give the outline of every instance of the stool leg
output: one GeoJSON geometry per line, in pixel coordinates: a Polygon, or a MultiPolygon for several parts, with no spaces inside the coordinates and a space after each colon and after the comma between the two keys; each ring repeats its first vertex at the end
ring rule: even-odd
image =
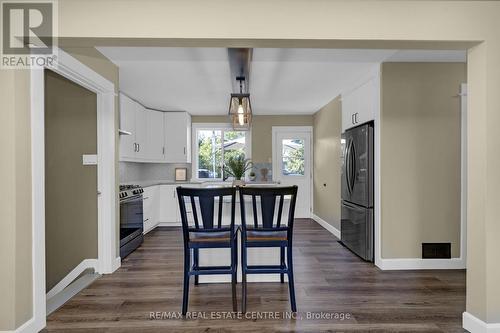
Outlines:
{"type": "Polygon", "coordinates": [[[231,249],[231,253],[232,261],[231,259],[232,273],[231,277],[232,291],[232,295],[233,311],[236,312],[238,311],[237,307],[236,286],[237,275],[236,273],[237,271],[235,263],[235,257],[237,245],[235,244],[234,243],[231,249]]]}
{"type": "Polygon", "coordinates": [[[246,313],[247,289],[246,276],[247,261],[246,254],[246,248],[244,243],[242,241],[242,247],[241,251],[242,259],[242,313],[246,313]]]}
{"type": "Polygon", "coordinates": [[[188,306],[189,282],[190,258],[190,249],[186,247],[184,251],[184,280],[183,293],[182,314],[184,316],[186,315],[188,306]]]}
{"type": "Polygon", "coordinates": [[[295,296],[294,283],[293,268],[292,251],[292,247],[288,245],[287,250],[287,259],[289,287],[290,299],[292,312],[297,312],[295,296]]]}
{"type": "MultiPolygon", "coordinates": [[[[285,262],[285,249],[284,247],[280,247],[280,262],[281,266],[284,266],[285,262]]],[[[284,283],[284,273],[281,273],[280,276],[280,282],[283,283],[284,283]]]]}
{"type": "MultiPolygon", "coordinates": [[[[193,254],[194,264],[195,269],[198,269],[199,265],[199,250],[198,248],[194,248],[193,250],[193,254]]],[[[199,283],[199,276],[197,275],[195,275],[195,283],[193,284],[198,285],[199,283]]]]}

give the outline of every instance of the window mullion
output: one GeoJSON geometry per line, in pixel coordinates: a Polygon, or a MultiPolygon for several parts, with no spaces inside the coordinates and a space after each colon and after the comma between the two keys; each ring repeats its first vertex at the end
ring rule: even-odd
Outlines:
{"type": "Polygon", "coordinates": [[[224,180],[224,172],[225,174],[224,167],[224,142],[225,134],[224,129],[221,129],[221,177],[223,182],[224,180]]]}

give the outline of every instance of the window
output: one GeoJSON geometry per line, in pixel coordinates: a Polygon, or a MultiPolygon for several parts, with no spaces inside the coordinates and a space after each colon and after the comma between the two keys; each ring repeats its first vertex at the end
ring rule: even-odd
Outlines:
{"type": "Polygon", "coordinates": [[[224,173],[223,165],[231,156],[242,155],[250,159],[250,131],[235,131],[229,125],[223,124],[193,124],[193,151],[194,155],[193,178],[201,180],[224,180],[228,178],[228,175],[224,173]]]}
{"type": "Polygon", "coordinates": [[[304,176],[304,144],[305,144],[303,139],[283,139],[282,142],[282,174],[292,176],[304,176]]]}

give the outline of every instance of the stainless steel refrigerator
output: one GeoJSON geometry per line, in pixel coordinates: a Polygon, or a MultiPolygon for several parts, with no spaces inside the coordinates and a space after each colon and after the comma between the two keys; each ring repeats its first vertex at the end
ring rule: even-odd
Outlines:
{"type": "Polygon", "coordinates": [[[373,262],[374,258],[374,215],[373,211],[374,197],[374,134],[373,123],[371,122],[345,131],[342,136],[342,161],[341,184],[341,240],[344,245],[364,260],[373,262]]]}

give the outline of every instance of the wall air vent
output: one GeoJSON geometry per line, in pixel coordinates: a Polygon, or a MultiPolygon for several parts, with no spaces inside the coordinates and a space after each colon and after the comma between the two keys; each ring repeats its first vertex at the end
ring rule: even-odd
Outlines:
{"type": "Polygon", "coordinates": [[[425,259],[450,259],[451,257],[451,243],[422,243],[422,258],[425,259]]]}

